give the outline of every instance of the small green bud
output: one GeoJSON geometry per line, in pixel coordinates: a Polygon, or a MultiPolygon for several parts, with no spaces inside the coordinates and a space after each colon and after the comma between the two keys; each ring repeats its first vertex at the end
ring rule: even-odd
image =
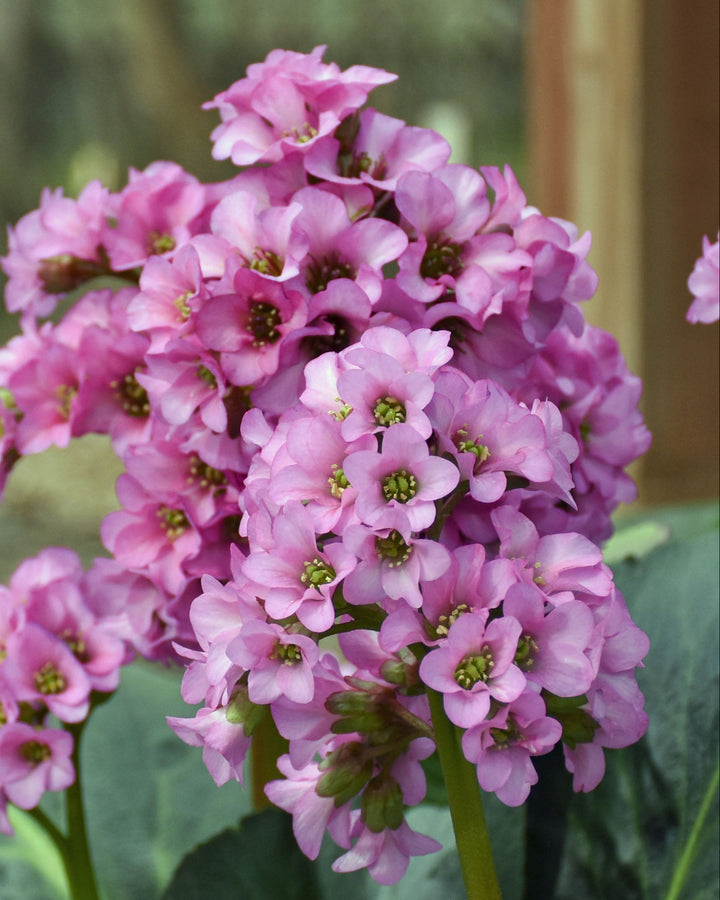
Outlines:
{"type": "Polygon", "coordinates": [[[247,686],[239,686],[234,692],[226,709],[226,716],[228,721],[233,724],[242,725],[246,736],[250,737],[268,712],[268,707],[256,704],[249,700],[247,686]]]}
{"type": "Polygon", "coordinates": [[[401,788],[396,780],[382,773],[369,781],[362,795],[361,818],[365,825],[376,834],[388,828],[394,830],[400,827],[404,819],[404,805],[401,788]]]}
{"type": "Polygon", "coordinates": [[[338,757],[335,765],[325,773],[317,783],[316,792],[320,797],[333,797],[335,806],[339,807],[357,795],[367,783],[372,774],[373,764],[371,760],[363,760],[354,755],[352,751],[355,747],[361,748],[360,744],[350,744],[343,747],[352,748],[350,752],[343,753],[338,757]]]}

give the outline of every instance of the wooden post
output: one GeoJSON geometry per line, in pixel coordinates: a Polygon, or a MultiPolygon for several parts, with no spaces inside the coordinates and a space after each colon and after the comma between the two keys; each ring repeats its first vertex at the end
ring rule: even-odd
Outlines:
{"type": "Polygon", "coordinates": [[[590,259],[601,277],[598,295],[584,307],[589,320],[616,335],[631,368],[645,379],[644,412],[655,439],[650,453],[634,474],[640,483],[640,499],[648,503],[672,502],[718,495],[718,373],[717,326],[688,326],[683,318],[691,300],[685,284],[706,233],[715,241],[718,225],[718,11],[717,0],[602,0],[531,0],[527,79],[531,181],[530,201],[548,214],[564,216],[594,233],[590,259]]]}

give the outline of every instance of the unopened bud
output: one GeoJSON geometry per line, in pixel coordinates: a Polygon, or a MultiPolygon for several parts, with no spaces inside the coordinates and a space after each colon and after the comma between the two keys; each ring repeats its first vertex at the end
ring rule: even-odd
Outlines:
{"type": "MultiPolygon", "coordinates": [[[[335,765],[321,777],[316,786],[316,793],[322,797],[333,797],[336,808],[348,802],[360,792],[372,775],[373,765],[371,760],[363,760],[358,756],[351,754],[340,754],[335,765]]],[[[344,745],[347,747],[356,746],[360,749],[359,745],[344,745]]]]}
{"type": "Polygon", "coordinates": [[[267,713],[269,707],[256,704],[249,700],[247,686],[239,686],[234,692],[226,709],[226,716],[228,721],[233,724],[242,725],[246,737],[250,737],[267,713]]]}
{"type": "Polygon", "coordinates": [[[361,818],[364,823],[372,832],[378,833],[387,828],[394,830],[400,827],[404,819],[404,804],[401,788],[396,780],[386,775],[382,774],[372,779],[367,785],[362,796],[361,818]]]}

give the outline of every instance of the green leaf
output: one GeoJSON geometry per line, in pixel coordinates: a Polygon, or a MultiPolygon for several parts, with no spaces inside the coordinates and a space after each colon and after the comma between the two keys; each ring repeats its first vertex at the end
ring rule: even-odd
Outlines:
{"type": "Polygon", "coordinates": [[[0,897],[7,898],[21,897],[25,900],[67,900],[69,896],[64,868],[59,854],[46,832],[29,814],[13,807],[8,809],[10,821],[15,831],[14,837],[1,837],[0,842],[0,897]]]}
{"type": "Polygon", "coordinates": [[[333,900],[341,895],[344,900],[366,900],[366,874],[339,876],[330,871],[329,861],[324,858],[317,864],[306,858],[298,847],[293,834],[291,816],[280,810],[271,808],[245,817],[237,828],[227,829],[199,847],[183,860],[161,900],[237,900],[333,900]]]}
{"type": "Polygon", "coordinates": [[[634,620],[650,635],[651,649],[637,678],[645,695],[650,724],[646,737],[633,747],[606,753],[608,771],[602,783],[592,794],[575,796],[571,805],[569,835],[557,898],[602,898],[616,896],[634,900],[702,900],[717,896],[719,878],[717,785],[719,649],[718,644],[718,545],[717,510],[698,509],[671,511],[666,519],[676,537],[641,558],[619,563],[615,569],[616,581],[626,597],[634,620]],[[704,527],[698,528],[698,511],[704,527]]]}
{"type": "Polygon", "coordinates": [[[182,857],[199,843],[236,820],[250,809],[250,797],[234,782],[217,788],[203,764],[201,750],[184,745],[165,722],[166,715],[193,716],[194,709],[183,703],[180,693],[180,673],[138,662],[123,672],[122,686],[113,699],[94,714],[85,737],[83,766],[88,806],[88,827],[98,878],[107,900],[133,900],[158,896],[182,857]]]}
{"type": "MultiPolygon", "coordinates": [[[[180,697],[180,672],[140,662],[123,669],[121,687],[109,701],[94,712],[83,737],[82,762],[88,832],[95,869],[103,900],[156,900],[181,859],[199,843],[229,825],[250,809],[250,799],[235,782],[217,788],[203,764],[201,750],[184,745],[167,726],[165,715],[193,716],[193,711],[180,697]]],[[[38,835],[35,823],[29,820],[34,830],[27,834],[24,826],[13,839],[0,836],[0,897],[26,897],[39,900],[53,900],[67,896],[52,886],[59,883],[52,864],[54,850],[38,835]]],[[[60,823],[58,795],[48,793],[41,806],[60,823]]]]}

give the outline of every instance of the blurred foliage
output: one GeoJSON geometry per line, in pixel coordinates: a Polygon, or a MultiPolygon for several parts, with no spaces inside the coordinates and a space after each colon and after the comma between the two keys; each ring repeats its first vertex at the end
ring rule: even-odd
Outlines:
{"type": "Polygon", "coordinates": [[[413,124],[433,125],[439,113],[459,121],[465,163],[478,164],[509,162],[522,169],[522,121],[521,84],[524,0],[449,0],[441,6],[429,0],[364,0],[251,3],[246,0],[125,0],[121,3],[92,0],[36,0],[24,3],[6,1],[0,4],[0,114],[5,125],[0,147],[0,221],[12,222],[37,205],[42,186],[62,186],[72,194],[96,176],[114,189],[123,186],[128,166],[143,168],[154,159],[173,158],[203,180],[221,180],[234,170],[211,160],[208,134],[217,122],[217,111],[203,112],[200,105],[244,75],[247,65],[261,60],[275,46],[307,52],[318,44],[327,43],[326,61],[334,61],[344,68],[354,64],[374,65],[400,74],[399,81],[372,94],[372,104],[413,124]]]}

